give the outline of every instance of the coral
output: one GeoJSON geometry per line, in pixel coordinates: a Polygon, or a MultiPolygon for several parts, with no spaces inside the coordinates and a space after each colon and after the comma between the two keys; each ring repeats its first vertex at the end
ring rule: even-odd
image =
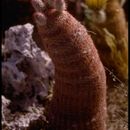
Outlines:
{"type": "MultiPolygon", "coordinates": [[[[61,4],[60,11],[59,6],[57,2],[55,7],[53,1],[48,0],[46,4],[52,6],[47,8],[43,12],[39,11],[34,14],[34,18],[36,21],[39,34],[42,39],[42,43],[41,43],[49,54],[55,66],[55,84],[53,92],[53,96],[51,101],[47,109],[47,118],[49,122],[48,130],[69,130],[67,129],[76,130],[105,130],[106,128],[105,120],[106,116],[106,78],[104,68],[102,64],[97,51],[90,36],[84,26],[80,23],[63,8],[65,3],[61,4]]],[[[35,4],[37,4],[38,0],[32,0],[32,4],[37,12],[37,10],[35,4]]]]}

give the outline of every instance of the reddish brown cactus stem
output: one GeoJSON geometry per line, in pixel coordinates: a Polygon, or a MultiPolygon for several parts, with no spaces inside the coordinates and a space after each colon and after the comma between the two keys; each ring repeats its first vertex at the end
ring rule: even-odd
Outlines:
{"type": "MultiPolygon", "coordinates": [[[[42,38],[43,44],[48,52],[53,61],[55,65],[55,84],[54,88],[53,97],[49,107],[47,116],[49,121],[49,126],[50,126],[49,130],[106,130],[105,124],[106,112],[106,81],[105,72],[97,51],[90,36],[88,34],[84,26],[83,26],[74,18],[66,11],[60,11],[60,12],[55,9],[50,9],[43,12],[46,17],[46,24],[38,26],[39,33],[42,38]]],[[[42,22],[42,18],[36,17],[37,21],[42,22]]],[[[35,16],[42,16],[37,13],[35,16]]]]}

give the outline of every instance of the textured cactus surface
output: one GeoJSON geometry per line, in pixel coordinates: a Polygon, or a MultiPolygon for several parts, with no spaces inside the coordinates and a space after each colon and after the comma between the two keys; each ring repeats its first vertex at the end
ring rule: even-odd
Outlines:
{"type": "Polygon", "coordinates": [[[106,116],[106,79],[105,72],[97,51],[90,36],[88,35],[87,31],[84,26],[79,23],[74,17],[69,14],[66,10],[65,2],[61,0],[50,1],[49,0],[44,3],[45,7],[44,11],[38,8],[42,6],[36,6],[38,1],[37,0],[33,0],[32,4],[36,11],[34,15],[35,21],[36,21],[38,30],[41,37],[43,46],[45,46],[46,50],[49,54],[55,66],[55,84],[52,99],[48,107],[47,117],[49,122],[49,130],[106,130],[106,126],[105,122],[106,116]]]}

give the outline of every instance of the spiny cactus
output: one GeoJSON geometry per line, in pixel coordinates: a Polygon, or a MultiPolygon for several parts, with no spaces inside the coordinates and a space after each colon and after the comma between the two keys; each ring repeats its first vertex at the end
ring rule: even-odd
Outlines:
{"type": "Polygon", "coordinates": [[[85,4],[86,11],[85,9],[85,14],[88,20],[91,20],[89,21],[96,23],[94,22],[102,24],[105,20],[106,22],[106,15],[105,11],[104,11],[108,0],[85,0],[85,2],[86,6],[85,4]]]}
{"type": "Polygon", "coordinates": [[[105,7],[108,0],[85,0],[86,5],[87,4],[90,9],[96,10],[100,10],[105,7]]]}
{"type": "Polygon", "coordinates": [[[106,130],[105,117],[106,119],[106,79],[105,72],[97,51],[90,36],[88,35],[87,31],[84,26],[79,23],[76,19],[67,12],[65,6],[65,2],[61,0],[57,0],[52,1],[48,0],[44,2],[46,6],[44,11],[40,11],[39,6],[34,6],[40,4],[39,0],[32,0],[32,4],[37,12],[33,14],[36,21],[39,34],[42,39],[42,43],[41,43],[49,54],[55,66],[55,83],[52,100],[48,106],[47,111],[47,118],[49,122],[49,130],[106,130]]]}
{"type": "MultiPolygon", "coordinates": [[[[96,35],[92,35],[92,37],[95,42],[96,47],[97,47],[102,61],[104,65],[110,69],[121,81],[126,82],[128,79],[128,33],[127,20],[126,22],[124,11],[120,4],[119,0],[108,0],[104,9],[103,11],[102,9],[102,14],[98,14],[94,12],[94,11],[92,7],[93,12],[88,13],[87,9],[86,12],[86,25],[88,28],[90,30],[96,33],[96,35]]],[[[90,1],[92,0],[88,0],[86,1],[90,1]]],[[[96,0],[98,1],[100,0],[96,0]]]]}

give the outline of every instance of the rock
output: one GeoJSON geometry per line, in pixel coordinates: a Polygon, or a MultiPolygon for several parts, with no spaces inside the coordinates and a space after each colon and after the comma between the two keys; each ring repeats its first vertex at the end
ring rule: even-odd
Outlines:
{"type": "Polygon", "coordinates": [[[33,106],[29,108],[32,109],[30,112],[23,113],[19,112],[17,112],[14,114],[12,114],[9,108],[8,109],[9,104],[11,101],[7,99],[3,96],[2,97],[2,130],[32,130],[31,128],[37,129],[43,127],[41,128],[45,127],[46,117],[45,119],[44,112],[44,108],[42,107],[35,107],[33,106]]]}
{"type": "Polygon", "coordinates": [[[33,29],[33,25],[32,25],[28,23],[28,24],[11,27],[5,33],[5,39],[2,52],[4,56],[4,60],[2,63],[2,73],[3,95],[11,100],[11,110],[15,111],[16,110],[27,110],[28,106],[38,102],[37,96],[42,96],[43,100],[48,94],[48,92],[50,84],[50,79],[53,79],[54,71],[54,67],[52,62],[47,53],[38,48],[36,44],[33,40],[32,37],[33,29]],[[6,55],[9,54],[9,56],[6,55]]]}

